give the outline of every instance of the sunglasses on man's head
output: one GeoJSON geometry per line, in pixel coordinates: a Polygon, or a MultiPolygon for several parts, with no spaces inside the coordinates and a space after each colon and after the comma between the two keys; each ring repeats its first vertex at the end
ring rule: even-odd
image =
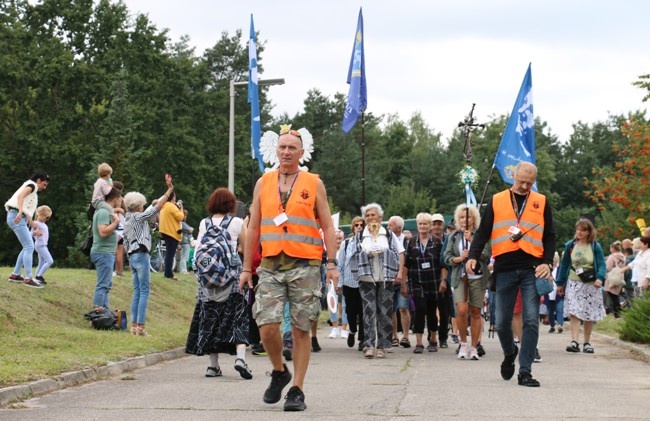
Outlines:
{"type": "Polygon", "coordinates": [[[279,134],[280,136],[283,135],[288,134],[301,138],[301,134],[298,131],[285,128],[286,129],[282,129],[279,134]]]}

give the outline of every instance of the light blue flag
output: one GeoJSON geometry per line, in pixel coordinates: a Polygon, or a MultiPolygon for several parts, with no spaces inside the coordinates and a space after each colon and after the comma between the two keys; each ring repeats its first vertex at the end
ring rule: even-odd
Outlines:
{"type": "MultiPolygon", "coordinates": [[[[532,88],[531,66],[530,63],[524,78],[516,101],[509,119],[505,130],[493,164],[498,170],[504,182],[514,185],[514,171],[517,164],[522,161],[536,164],[535,135],[532,88]]],[[[535,184],[532,189],[537,190],[535,184]]]]}
{"type": "Polygon", "coordinates": [[[367,96],[365,72],[364,45],[363,20],[362,11],[360,7],[354,45],[347,78],[347,82],[350,86],[342,123],[342,130],[347,133],[354,127],[359,117],[367,107],[367,96]]]}
{"type": "Polygon", "coordinates": [[[251,14],[249,48],[249,63],[248,86],[248,102],[251,106],[251,157],[258,160],[260,172],[264,173],[264,163],[260,150],[261,128],[259,100],[257,64],[256,41],[253,19],[253,15],[251,14]]]}

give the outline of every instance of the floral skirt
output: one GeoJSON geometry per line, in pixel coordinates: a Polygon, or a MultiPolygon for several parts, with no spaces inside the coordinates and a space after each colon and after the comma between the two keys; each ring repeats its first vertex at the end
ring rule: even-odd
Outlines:
{"type": "Polygon", "coordinates": [[[592,283],[586,283],[570,280],[569,279],[565,289],[564,318],[574,316],[584,321],[595,321],[602,320],[606,314],[603,302],[603,295],[600,289],[595,287],[592,283]]]}
{"type": "Polygon", "coordinates": [[[249,344],[249,315],[247,302],[242,294],[234,293],[224,302],[204,302],[197,300],[186,343],[186,353],[193,354],[199,356],[212,353],[225,353],[236,356],[236,344],[249,344]]]}

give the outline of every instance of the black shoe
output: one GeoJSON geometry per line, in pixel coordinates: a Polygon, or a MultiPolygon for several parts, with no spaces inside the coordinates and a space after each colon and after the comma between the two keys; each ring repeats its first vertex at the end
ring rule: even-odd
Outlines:
{"type": "Polygon", "coordinates": [[[284,371],[277,371],[273,370],[271,374],[271,382],[264,394],[263,399],[265,403],[271,404],[279,402],[282,397],[282,391],[285,386],[292,380],[292,376],[285,363],[284,365],[283,363],[284,371]]]}
{"type": "Polygon", "coordinates": [[[292,386],[289,390],[285,398],[284,411],[304,411],[306,408],[304,393],[296,386],[292,386]]]}
{"type": "Polygon", "coordinates": [[[41,276],[36,276],[35,279],[42,285],[46,285],[47,283],[43,277],[41,276]]]}
{"type": "Polygon", "coordinates": [[[529,387],[540,387],[540,382],[538,381],[532,377],[531,373],[523,372],[525,373],[520,373],[518,376],[518,385],[529,387]]]}
{"type": "Polygon", "coordinates": [[[509,380],[513,377],[515,370],[515,361],[518,354],[518,349],[515,345],[515,353],[509,356],[505,356],[500,368],[501,375],[504,380],[509,380]]]}
{"type": "Polygon", "coordinates": [[[364,347],[362,342],[360,341],[358,345],[358,351],[363,351],[364,347]]]}
{"type": "Polygon", "coordinates": [[[266,356],[267,354],[262,344],[260,344],[254,348],[252,348],[252,354],[256,356],[266,356]]]}
{"type": "Polygon", "coordinates": [[[485,355],[485,351],[483,346],[482,346],[480,342],[478,342],[477,345],[476,350],[477,348],[477,353],[479,357],[483,357],[485,355]]]}
{"type": "Polygon", "coordinates": [[[354,346],[355,340],[355,333],[350,332],[347,339],[347,343],[348,347],[352,348],[354,346]]]}
{"type": "Polygon", "coordinates": [[[571,344],[565,348],[567,352],[575,353],[579,353],[580,351],[579,345],[577,341],[571,341],[571,344]]]}
{"type": "Polygon", "coordinates": [[[286,341],[284,341],[282,354],[286,361],[291,361],[292,359],[292,342],[286,341]]]}
{"type": "Polygon", "coordinates": [[[321,348],[316,337],[315,336],[311,338],[312,350],[312,352],[316,353],[321,351],[321,348]]]}

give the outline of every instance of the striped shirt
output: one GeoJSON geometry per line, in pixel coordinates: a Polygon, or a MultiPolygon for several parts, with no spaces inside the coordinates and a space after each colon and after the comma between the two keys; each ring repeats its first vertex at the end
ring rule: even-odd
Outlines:
{"type": "Polygon", "coordinates": [[[344,241],[337,254],[338,265],[338,269],[341,275],[341,285],[353,288],[359,288],[358,278],[351,273],[350,260],[355,248],[353,238],[349,238],[344,241]]]}
{"type": "Polygon", "coordinates": [[[124,233],[124,243],[127,254],[140,250],[140,246],[144,246],[148,252],[151,250],[151,233],[148,221],[159,212],[158,208],[152,205],[142,212],[127,212],[124,233]]]}

